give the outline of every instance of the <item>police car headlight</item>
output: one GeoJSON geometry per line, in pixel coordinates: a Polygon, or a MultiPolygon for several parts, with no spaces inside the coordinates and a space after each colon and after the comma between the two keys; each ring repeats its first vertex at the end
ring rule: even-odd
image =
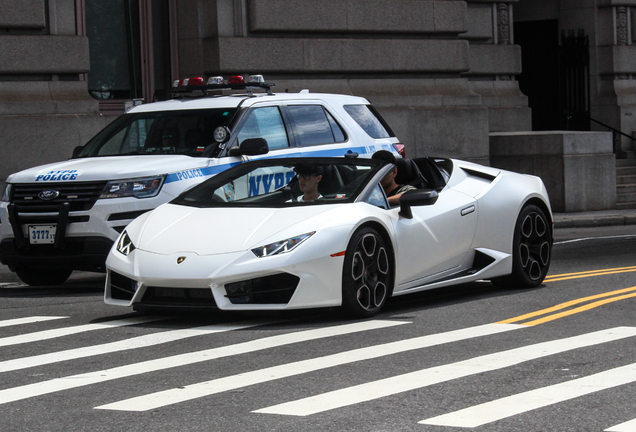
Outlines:
{"type": "Polygon", "coordinates": [[[157,177],[152,177],[132,179],[123,180],[109,181],[106,185],[100,196],[100,199],[111,198],[133,197],[138,198],[147,198],[156,196],[159,192],[164,182],[165,176],[159,176],[157,177]]]}
{"type": "Polygon", "coordinates": [[[258,257],[266,257],[280,254],[289,252],[293,250],[297,247],[316,232],[309,233],[298,236],[252,249],[252,252],[258,257]]]}
{"type": "Polygon", "coordinates": [[[7,184],[2,197],[2,202],[9,202],[10,200],[12,186],[11,184],[7,184]]]}
{"type": "Polygon", "coordinates": [[[124,231],[119,238],[116,245],[116,250],[122,254],[127,256],[136,248],[133,243],[126,231],[124,231]]]}

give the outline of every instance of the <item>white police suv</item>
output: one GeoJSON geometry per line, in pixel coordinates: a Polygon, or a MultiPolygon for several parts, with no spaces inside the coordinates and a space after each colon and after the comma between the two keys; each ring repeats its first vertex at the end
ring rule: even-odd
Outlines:
{"type": "MultiPolygon", "coordinates": [[[[0,260],[19,276],[21,280],[30,285],[47,285],[63,283],[75,270],[105,272],[105,259],[113,243],[128,223],[138,216],[174,198],[187,189],[234,165],[255,158],[272,158],[296,156],[341,156],[352,152],[366,158],[379,149],[402,153],[403,146],[382,118],[366,99],[352,96],[310,93],[304,90],[297,94],[287,93],[274,94],[260,75],[250,76],[247,83],[239,75],[226,80],[215,76],[207,81],[200,77],[176,81],[173,90],[173,99],[137,106],[115,120],[83,146],[76,148],[71,159],[25,170],[9,176],[0,208],[0,260]]],[[[276,188],[276,178],[257,178],[249,186],[257,193],[276,188]]],[[[224,220],[208,221],[223,230],[224,220]]]]}

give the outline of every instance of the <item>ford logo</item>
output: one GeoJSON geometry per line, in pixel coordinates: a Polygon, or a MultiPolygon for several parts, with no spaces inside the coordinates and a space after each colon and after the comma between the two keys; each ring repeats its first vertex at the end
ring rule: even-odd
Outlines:
{"type": "Polygon", "coordinates": [[[51,200],[56,198],[60,195],[59,191],[53,190],[43,190],[45,191],[41,191],[38,195],[39,198],[43,200],[51,200]]]}

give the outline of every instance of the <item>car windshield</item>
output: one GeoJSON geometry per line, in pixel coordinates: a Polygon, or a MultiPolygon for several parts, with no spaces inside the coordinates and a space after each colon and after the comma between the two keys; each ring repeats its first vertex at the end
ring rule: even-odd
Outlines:
{"type": "Polygon", "coordinates": [[[193,156],[207,155],[213,153],[218,144],[213,139],[214,130],[220,126],[228,126],[236,111],[236,108],[182,110],[136,113],[122,115],[88,142],[74,157],[89,157],[131,155],[179,154],[193,156]]]}
{"type": "Polygon", "coordinates": [[[287,159],[266,159],[244,163],[234,167],[214,177],[177,197],[172,203],[182,205],[198,207],[238,207],[242,206],[257,207],[281,207],[307,205],[337,204],[354,202],[374,175],[382,167],[382,162],[368,159],[334,158],[289,158],[287,159]]]}

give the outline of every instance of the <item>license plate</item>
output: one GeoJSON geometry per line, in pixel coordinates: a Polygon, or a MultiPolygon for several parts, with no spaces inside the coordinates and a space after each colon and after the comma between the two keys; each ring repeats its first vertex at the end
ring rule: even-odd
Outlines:
{"type": "Polygon", "coordinates": [[[56,225],[28,225],[28,232],[30,244],[53,244],[55,239],[56,229],[56,225]]]}

